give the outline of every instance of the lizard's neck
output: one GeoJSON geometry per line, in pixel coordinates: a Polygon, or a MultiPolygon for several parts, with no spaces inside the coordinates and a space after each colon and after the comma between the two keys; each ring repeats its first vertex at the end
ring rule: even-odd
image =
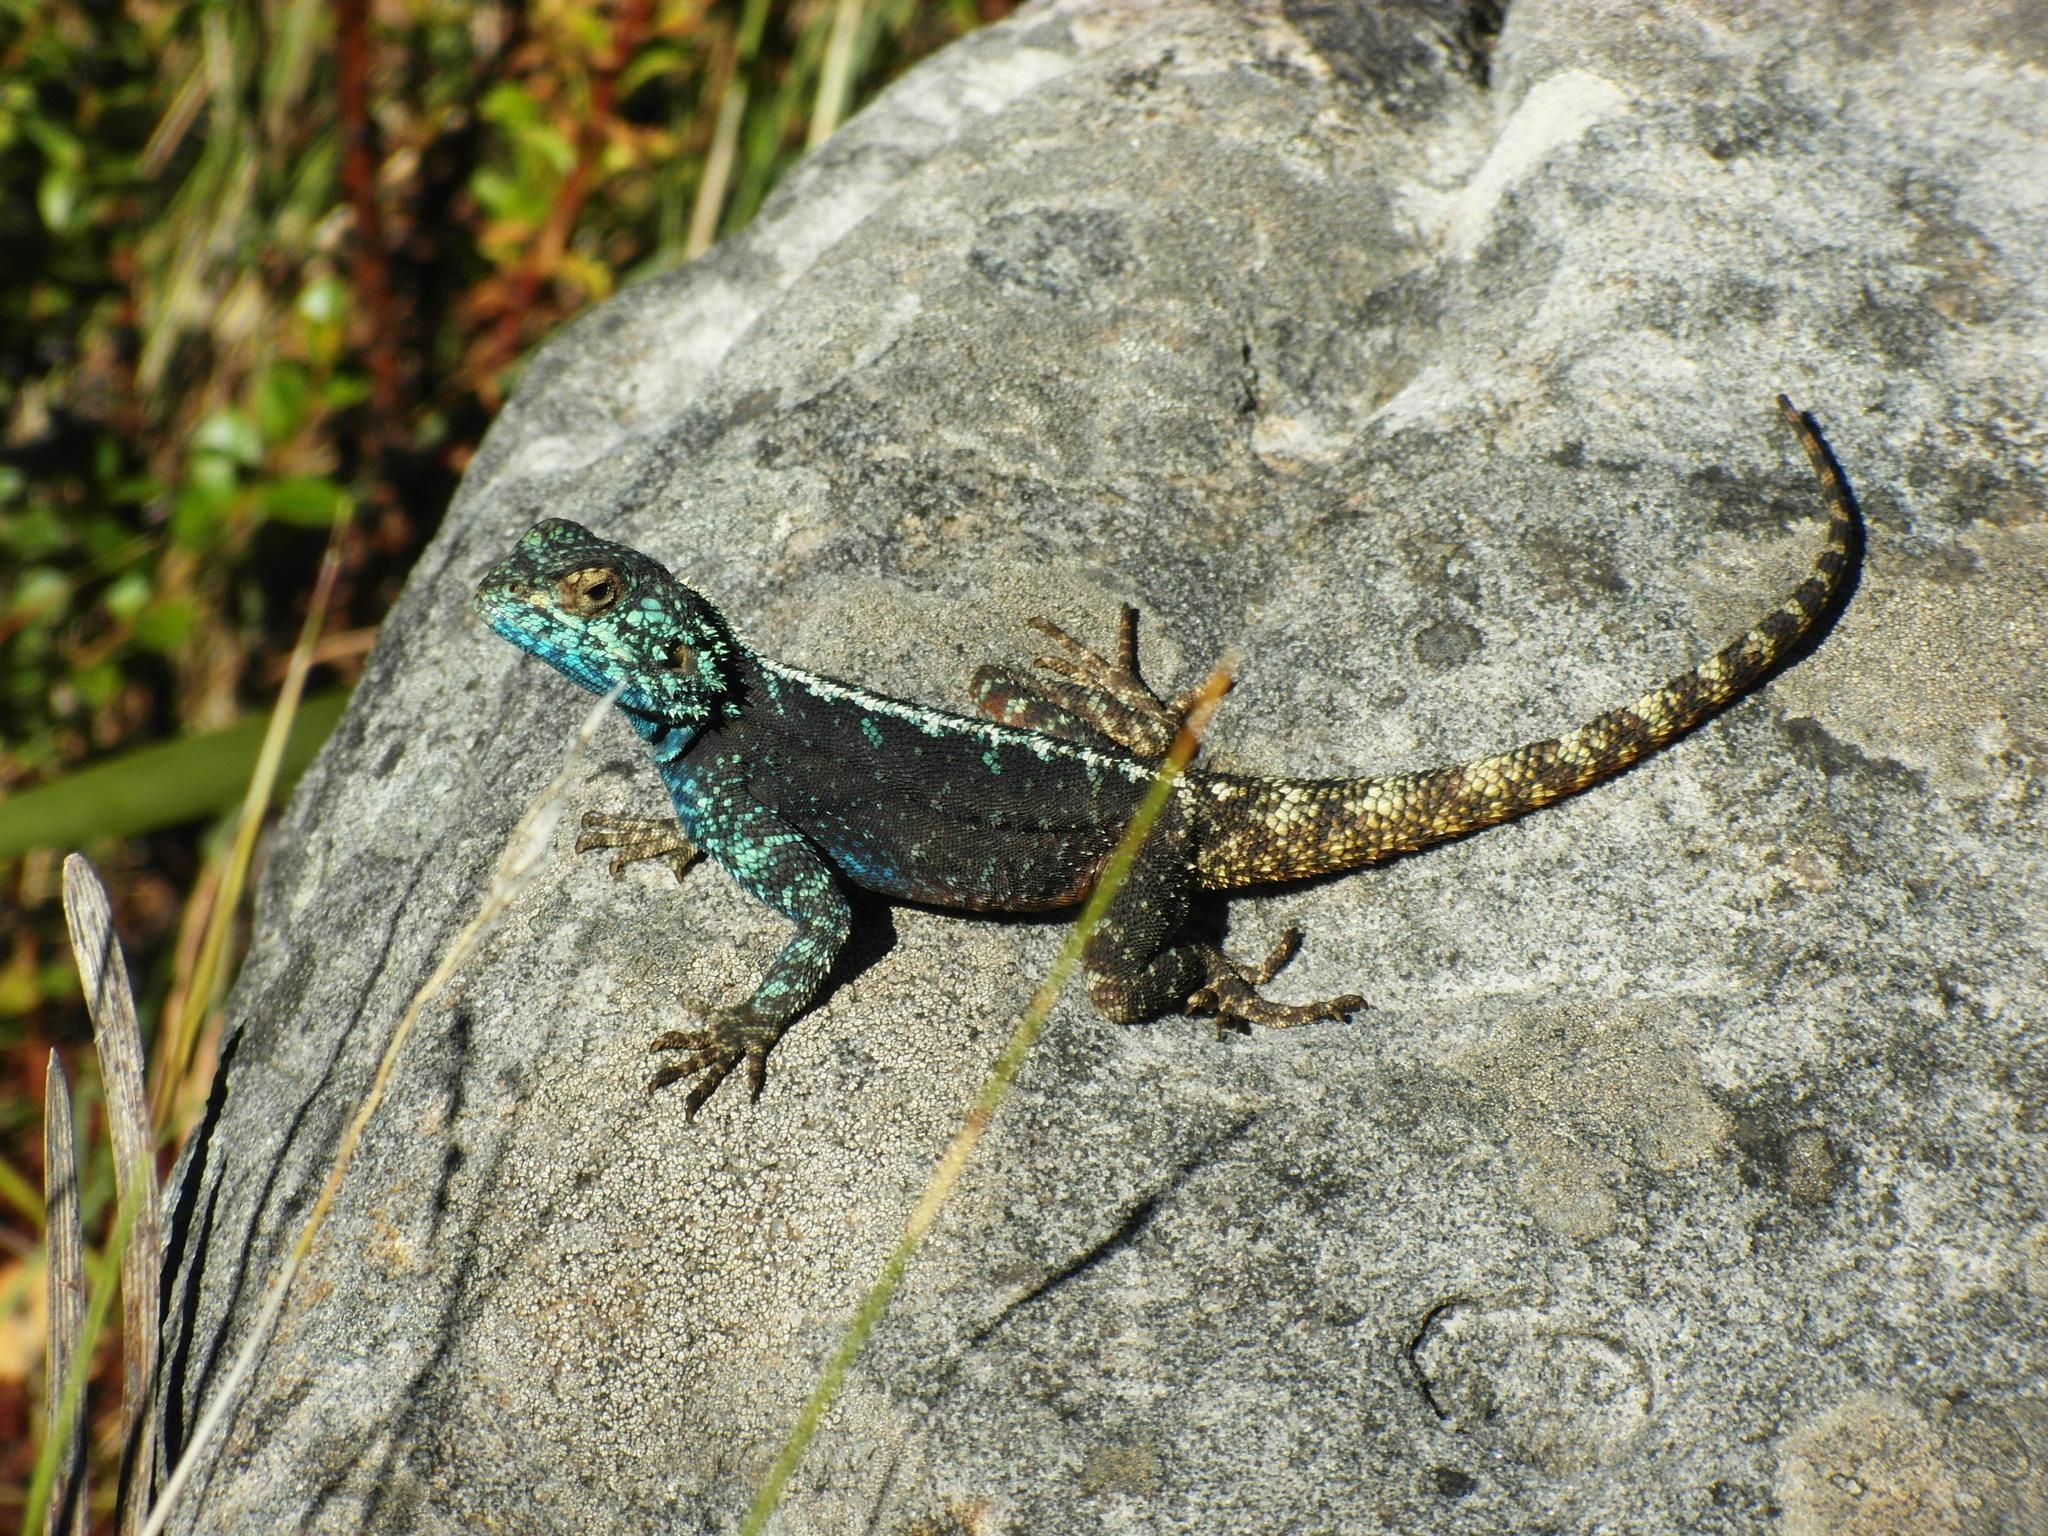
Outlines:
{"type": "Polygon", "coordinates": [[[657,764],[671,763],[684,754],[701,733],[702,724],[689,724],[645,714],[620,705],[621,710],[634,730],[648,745],[651,754],[657,764]]]}
{"type": "Polygon", "coordinates": [[[748,647],[726,632],[721,632],[718,665],[718,691],[702,695],[691,714],[650,712],[621,703],[619,707],[636,733],[646,742],[656,765],[668,765],[682,758],[706,731],[739,718],[762,695],[763,672],[772,669],[748,647]]]}

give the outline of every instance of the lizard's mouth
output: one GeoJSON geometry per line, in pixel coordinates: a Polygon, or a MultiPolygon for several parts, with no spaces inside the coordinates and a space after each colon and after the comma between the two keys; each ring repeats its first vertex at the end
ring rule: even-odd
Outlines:
{"type": "Polygon", "coordinates": [[[597,679],[596,669],[587,662],[588,641],[567,631],[561,620],[546,607],[532,588],[518,582],[488,579],[471,597],[469,606],[495,634],[538,657],[592,691],[606,692],[612,684],[597,679]]]}
{"type": "Polygon", "coordinates": [[[542,639],[552,630],[559,628],[561,622],[543,590],[519,578],[500,577],[493,573],[488,575],[471,597],[469,608],[500,636],[519,645],[542,639]]]}

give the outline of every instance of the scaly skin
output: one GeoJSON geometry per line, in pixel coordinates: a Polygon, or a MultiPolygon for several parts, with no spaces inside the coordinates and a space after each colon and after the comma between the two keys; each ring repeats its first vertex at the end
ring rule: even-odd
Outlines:
{"type": "MultiPolygon", "coordinates": [[[[774,1041],[818,995],[851,925],[845,884],[920,903],[979,911],[1040,911],[1081,902],[1135,807],[1186,706],[1159,700],[1137,674],[1133,612],[1124,610],[1113,661],[1038,620],[1057,648],[1038,664],[1057,678],[988,666],[973,679],[979,718],[908,703],[768,660],[739,640],[713,606],[649,557],[561,519],[540,522],[482,581],[472,604],[495,631],[596,694],[624,685],[618,706],[647,744],[676,812],[674,822],[589,814],[578,849],[615,849],[614,872],[637,858],[666,858],[679,874],[702,853],[798,927],[751,996],[696,1030],[664,1033],[652,1048],[675,1053],[649,1086],[694,1078],[684,1103],[690,1116],[742,1062],[757,1096],[774,1041]]],[[[1799,651],[1847,596],[1862,534],[1853,501],[1812,423],[1780,396],[1780,405],[1813,464],[1832,515],[1813,573],[1761,622],[1694,669],[1559,738],[1437,770],[1339,780],[1269,779],[1194,771],[1186,774],[1084,952],[1092,1002],[1112,1019],[1133,1020],[1178,1009],[1276,1028],[1345,1015],[1363,1005],[1356,995],[1287,1006],[1258,996],[1295,945],[1291,932],[1255,967],[1184,935],[1193,894],[1354,870],[1516,817],[1620,771],[1719,713],[1799,651]]]]}

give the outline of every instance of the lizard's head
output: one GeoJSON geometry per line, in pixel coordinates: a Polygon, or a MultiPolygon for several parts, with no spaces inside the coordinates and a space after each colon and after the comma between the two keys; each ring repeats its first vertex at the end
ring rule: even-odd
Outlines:
{"type": "Polygon", "coordinates": [[[567,520],[549,519],[536,524],[483,578],[470,604],[495,632],[598,695],[624,683],[619,705],[630,713],[682,724],[698,724],[712,717],[729,686],[736,643],[715,609],[653,559],[567,520]]]}

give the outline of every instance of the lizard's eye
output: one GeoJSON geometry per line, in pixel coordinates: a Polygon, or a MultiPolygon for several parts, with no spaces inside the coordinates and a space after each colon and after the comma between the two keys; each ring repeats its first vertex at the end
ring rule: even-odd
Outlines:
{"type": "Polygon", "coordinates": [[[623,583],[615,571],[602,567],[589,567],[572,572],[560,578],[557,584],[558,605],[568,613],[580,617],[591,617],[603,612],[614,604],[621,592],[623,583]]]}

